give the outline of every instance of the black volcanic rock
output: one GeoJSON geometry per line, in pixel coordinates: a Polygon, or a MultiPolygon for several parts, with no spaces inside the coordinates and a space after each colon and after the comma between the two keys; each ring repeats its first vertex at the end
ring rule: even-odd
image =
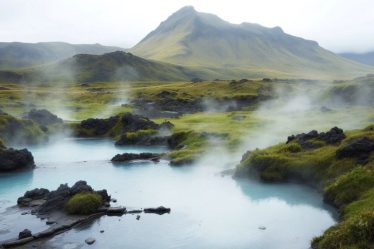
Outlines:
{"type": "Polygon", "coordinates": [[[30,206],[35,207],[35,211],[39,214],[46,214],[55,211],[59,211],[64,210],[65,205],[68,200],[73,196],[78,193],[89,192],[93,192],[99,194],[102,198],[103,202],[106,203],[110,201],[110,197],[105,189],[103,190],[96,191],[89,185],[84,181],[77,181],[71,188],[66,184],[61,184],[55,191],[51,191],[44,189],[36,189],[26,192],[23,196],[18,198],[17,202],[19,206],[26,207],[30,206]]]}
{"type": "Polygon", "coordinates": [[[142,153],[138,154],[130,153],[125,153],[121,154],[118,154],[111,159],[112,162],[127,162],[137,160],[146,160],[159,161],[161,157],[161,154],[151,153],[142,153]]]}
{"type": "Polygon", "coordinates": [[[9,171],[25,169],[31,169],[35,167],[34,159],[31,153],[26,149],[16,150],[18,149],[8,148],[9,149],[2,148],[4,149],[0,149],[0,172],[3,171],[9,171]]]}
{"type": "Polygon", "coordinates": [[[313,130],[307,133],[303,133],[289,136],[286,143],[291,143],[289,142],[295,141],[300,144],[302,148],[307,149],[311,149],[319,147],[320,146],[315,144],[309,141],[313,139],[317,140],[322,141],[328,144],[339,144],[346,137],[342,129],[338,128],[339,127],[334,127],[327,132],[323,132],[319,133],[315,130],[313,130]]]}
{"type": "Polygon", "coordinates": [[[364,138],[359,138],[351,141],[345,146],[336,151],[336,157],[339,159],[343,158],[352,157],[357,158],[357,163],[362,165],[367,164],[370,153],[374,151],[374,140],[371,139],[366,137],[362,137],[364,138]]]}

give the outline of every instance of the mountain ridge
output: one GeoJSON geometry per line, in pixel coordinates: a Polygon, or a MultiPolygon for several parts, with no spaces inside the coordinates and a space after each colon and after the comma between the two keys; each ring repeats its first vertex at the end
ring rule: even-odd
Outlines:
{"type": "Polygon", "coordinates": [[[104,46],[100,44],[72,44],[64,42],[42,42],[34,43],[12,42],[0,42],[0,70],[12,70],[22,68],[30,67],[42,64],[50,63],[56,61],[68,58],[77,54],[81,54],[85,53],[92,54],[102,54],[119,50],[123,50],[122,48],[111,46],[104,46]]]}
{"type": "Polygon", "coordinates": [[[244,22],[240,24],[232,24],[223,20],[216,15],[198,12],[192,6],[187,6],[174,13],[143,39],[129,51],[141,57],[191,67],[207,67],[219,69],[232,69],[242,73],[250,75],[256,73],[282,75],[313,76],[320,74],[349,77],[361,75],[374,72],[374,68],[354,62],[338,56],[331,52],[320,47],[317,42],[286,34],[280,27],[267,28],[260,25],[244,22]]]}

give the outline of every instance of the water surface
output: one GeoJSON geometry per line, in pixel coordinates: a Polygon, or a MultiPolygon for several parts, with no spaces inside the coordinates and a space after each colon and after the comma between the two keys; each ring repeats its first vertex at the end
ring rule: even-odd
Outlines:
{"type": "MultiPolygon", "coordinates": [[[[132,208],[154,207],[162,205],[172,209],[171,213],[166,215],[142,214],[140,220],[136,220],[136,215],[127,215],[120,217],[105,217],[57,236],[47,242],[44,246],[52,248],[85,248],[84,240],[88,237],[94,237],[97,241],[88,248],[158,248],[162,249],[173,248],[215,248],[292,249],[309,248],[310,240],[321,233],[334,223],[333,215],[323,203],[320,195],[307,187],[290,184],[264,184],[249,180],[237,181],[229,177],[222,177],[218,172],[233,165],[224,166],[219,163],[220,153],[216,153],[214,160],[205,160],[198,164],[182,167],[170,167],[164,160],[157,164],[145,162],[114,165],[108,160],[120,152],[142,152],[146,151],[161,152],[166,148],[128,147],[115,147],[112,142],[105,140],[72,140],[66,139],[50,145],[30,148],[38,166],[34,171],[1,176],[0,181],[0,201],[1,210],[16,204],[16,199],[27,190],[37,187],[56,189],[60,183],[72,184],[79,180],[85,180],[96,189],[106,188],[113,197],[117,199],[119,204],[132,208]],[[262,231],[259,227],[267,228],[262,231]]],[[[0,240],[10,237],[19,232],[20,227],[13,228],[9,223],[15,216],[0,217],[0,240]]],[[[24,219],[35,219],[30,223],[33,230],[41,229],[41,221],[26,214],[24,219]]]]}

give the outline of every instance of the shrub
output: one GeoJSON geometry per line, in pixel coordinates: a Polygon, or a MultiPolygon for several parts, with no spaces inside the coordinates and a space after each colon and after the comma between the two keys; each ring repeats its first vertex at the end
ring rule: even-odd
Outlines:
{"type": "Polygon", "coordinates": [[[68,213],[71,214],[80,214],[84,215],[91,214],[97,211],[98,209],[102,204],[103,203],[102,198],[99,194],[95,193],[88,192],[84,192],[82,193],[78,193],[71,197],[66,204],[65,208],[68,213]]]}
{"type": "Polygon", "coordinates": [[[326,231],[324,235],[313,239],[312,244],[312,248],[317,249],[340,249],[344,248],[361,249],[366,249],[372,248],[372,244],[374,240],[374,211],[369,211],[360,215],[352,217],[352,218],[332,227],[326,231]]]}
{"type": "Polygon", "coordinates": [[[300,144],[295,142],[291,143],[285,145],[281,147],[281,152],[287,152],[296,153],[302,151],[302,148],[300,144]]]}
{"type": "Polygon", "coordinates": [[[339,177],[334,183],[325,188],[325,193],[324,195],[326,200],[338,207],[345,205],[354,201],[358,199],[364,192],[368,190],[374,186],[374,176],[373,172],[362,167],[359,167],[348,173],[339,177]]]}

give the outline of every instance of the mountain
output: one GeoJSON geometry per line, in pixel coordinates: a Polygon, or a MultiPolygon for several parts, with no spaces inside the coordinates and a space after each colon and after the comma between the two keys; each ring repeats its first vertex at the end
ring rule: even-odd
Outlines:
{"type": "Polygon", "coordinates": [[[221,19],[215,15],[197,12],[194,8],[189,6],[181,9],[172,15],[129,51],[141,57],[192,67],[202,67],[218,71],[226,70],[230,73],[252,76],[257,75],[280,76],[297,76],[314,78],[335,76],[340,78],[366,74],[374,71],[374,68],[348,60],[320,47],[316,42],[304,39],[287,34],[279,27],[267,28],[257,24],[246,23],[238,24],[232,24],[221,19]]]}
{"type": "Polygon", "coordinates": [[[6,71],[0,71],[0,81],[3,82],[54,82],[58,81],[79,82],[97,82],[120,81],[141,81],[145,80],[168,81],[190,80],[196,77],[207,77],[206,73],[193,70],[187,68],[166,63],[147,60],[133,55],[133,54],[120,51],[99,55],[79,54],[67,59],[58,62],[22,70],[6,71]]]}
{"type": "Polygon", "coordinates": [[[102,54],[119,50],[122,48],[105,46],[98,44],[72,44],[60,42],[43,42],[39,43],[1,42],[0,45],[0,69],[5,70],[9,70],[33,66],[68,58],[74,55],[83,53],[88,54],[102,54]]]}
{"type": "Polygon", "coordinates": [[[374,50],[373,52],[361,53],[342,53],[340,54],[341,56],[349,59],[360,63],[365,64],[372,66],[374,66],[374,50]]]}

